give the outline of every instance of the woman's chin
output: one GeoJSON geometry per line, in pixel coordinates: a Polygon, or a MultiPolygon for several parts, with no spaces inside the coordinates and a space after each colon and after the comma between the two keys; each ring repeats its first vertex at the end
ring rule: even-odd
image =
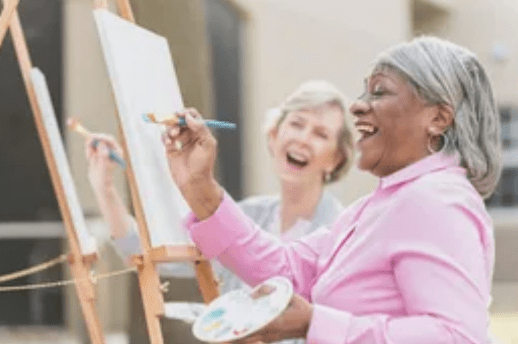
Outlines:
{"type": "Polygon", "coordinates": [[[361,155],[358,160],[357,162],[357,166],[359,170],[366,171],[371,171],[372,169],[375,165],[375,164],[372,160],[374,159],[369,159],[369,158],[363,155],[361,155]]]}
{"type": "Polygon", "coordinates": [[[298,183],[307,183],[309,178],[308,177],[305,173],[302,173],[302,171],[293,171],[289,170],[291,171],[285,171],[279,175],[281,183],[297,184],[298,183]]]}

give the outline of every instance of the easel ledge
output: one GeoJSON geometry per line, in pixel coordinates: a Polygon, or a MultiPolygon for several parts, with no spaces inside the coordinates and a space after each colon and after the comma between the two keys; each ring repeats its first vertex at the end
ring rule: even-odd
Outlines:
{"type": "MultiPolygon", "coordinates": [[[[196,275],[199,285],[199,289],[205,303],[209,303],[217,297],[219,296],[219,284],[215,277],[210,263],[195,246],[181,245],[170,245],[151,249],[149,253],[149,260],[154,263],[177,262],[183,262],[190,261],[195,264],[196,275]]],[[[132,265],[137,266],[142,266],[144,263],[144,259],[143,255],[133,255],[130,259],[132,265]]]]}

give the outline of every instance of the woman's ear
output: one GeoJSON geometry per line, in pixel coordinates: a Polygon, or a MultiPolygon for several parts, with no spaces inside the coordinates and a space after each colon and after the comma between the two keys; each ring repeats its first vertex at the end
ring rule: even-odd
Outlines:
{"type": "Polygon", "coordinates": [[[268,143],[267,141],[268,149],[269,151],[272,156],[274,155],[274,149],[278,134],[278,130],[277,126],[275,126],[268,130],[267,137],[268,143]]]}
{"type": "Polygon", "coordinates": [[[335,171],[340,167],[346,164],[348,158],[344,152],[340,149],[338,149],[335,155],[335,157],[333,163],[333,167],[331,170],[326,172],[331,173],[335,171]]]}
{"type": "Polygon", "coordinates": [[[454,111],[452,106],[448,104],[440,104],[436,106],[436,110],[432,117],[432,126],[436,128],[440,133],[445,133],[446,129],[452,126],[454,122],[454,111]]]}

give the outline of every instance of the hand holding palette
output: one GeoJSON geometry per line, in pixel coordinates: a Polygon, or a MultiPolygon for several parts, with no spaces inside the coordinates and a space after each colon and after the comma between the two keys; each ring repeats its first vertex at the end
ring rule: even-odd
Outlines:
{"type": "Polygon", "coordinates": [[[195,321],[192,329],[195,337],[202,341],[213,343],[231,342],[249,335],[261,329],[277,317],[285,310],[289,303],[293,294],[293,287],[290,281],[284,277],[273,277],[264,282],[251,290],[240,289],[232,291],[221,296],[214,300],[206,307],[204,311],[195,321]]]}

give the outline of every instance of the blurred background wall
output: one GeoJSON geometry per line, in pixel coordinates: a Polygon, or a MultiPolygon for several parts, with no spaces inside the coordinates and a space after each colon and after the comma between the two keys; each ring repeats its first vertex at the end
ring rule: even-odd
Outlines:
{"type": "MultiPolygon", "coordinates": [[[[421,34],[434,34],[465,46],[477,53],[489,73],[501,112],[506,160],[501,186],[487,204],[494,220],[497,254],[493,288],[492,329],[497,337],[508,343],[518,343],[518,148],[518,1],[511,0],[228,0],[131,0],[137,23],[166,37],[170,44],[185,105],[198,108],[205,116],[235,121],[240,126],[237,134],[220,136],[219,178],[233,196],[240,198],[261,193],[275,193],[278,189],[262,129],[265,112],[276,106],[302,82],[308,79],[325,79],[333,83],[352,100],[363,92],[363,82],[376,55],[387,47],[421,34]]],[[[31,48],[36,65],[48,63],[45,73],[56,80],[51,92],[62,122],[70,116],[78,117],[91,130],[118,134],[116,111],[92,16],[92,0],[51,0],[57,6],[42,24],[35,15],[26,15],[24,26],[35,42],[31,48]],[[55,25],[59,44],[49,47],[50,38],[40,38],[38,32],[46,32],[55,25]]],[[[99,310],[106,332],[116,334],[122,342],[143,343],[146,339],[135,276],[125,276],[99,283],[99,310]]],[[[54,243],[64,237],[46,176],[34,189],[44,189],[48,202],[40,202],[24,215],[0,218],[0,244],[9,245],[17,240],[32,240],[33,244],[43,245],[42,236],[49,240],[44,254],[20,252],[20,256],[36,255],[36,260],[67,249],[54,243]]],[[[106,233],[87,179],[83,140],[75,134],[64,131],[68,153],[82,204],[93,230],[102,241],[106,233]]],[[[40,323],[45,328],[52,326],[66,330],[77,340],[86,338],[74,289],[62,289],[61,297],[63,317],[54,324],[40,323]]],[[[354,168],[345,179],[330,188],[346,205],[376,187],[376,179],[354,168]]],[[[22,106],[21,111],[12,106],[0,116],[7,135],[14,130],[28,137],[35,137],[34,128],[30,127],[30,113],[22,106]],[[20,124],[20,111],[24,116],[26,125],[20,124]]],[[[21,186],[25,183],[27,163],[15,161],[6,151],[18,152],[20,143],[13,139],[2,144],[0,162],[16,168],[3,170],[1,180],[16,172],[21,186]]],[[[168,299],[198,299],[195,280],[173,280],[168,299]]],[[[164,327],[169,343],[192,342],[188,328],[166,321],[164,327]]],[[[121,268],[123,264],[110,246],[104,246],[98,270],[105,271],[121,268]]],[[[27,102],[17,75],[1,79],[0,87],[20,95],[20,102],[27,102]]],[[[22,0],[20,12],[42,13],[44,0],[22,0]],[[40,1],[39,8],[30,8],[40,1]]],[[[6,42],[0,53],[0,72],[12,53],[6,42]]],[[[128,192],[122,172],[118,171],[118,186],[129,204],[128,192]]],[[[34,319],[19,323],[0,322],[7,329],[22,325],[34,325],[34,319]]],[[[37,139],[24,149],[37,157],[37,139]]],[[[8,192],[2,192],[0,199],[7,204],[12,201],[8,192]]],[[[0,104],[11,98],[0,91],[0,104]]],[[[40,157],[37,165],[44,172],[44,162],[40,157]]],[[[33,297],[33,304],[42,303],[41,298],[33,297]]],[[[36,197],[28,190],[25,197],[31,199],[36,197]]],[[[19,299],[31,298],[24,294],[19,299]]],[[[36,309],[34,304],[26,309],[36,309]]]]}

